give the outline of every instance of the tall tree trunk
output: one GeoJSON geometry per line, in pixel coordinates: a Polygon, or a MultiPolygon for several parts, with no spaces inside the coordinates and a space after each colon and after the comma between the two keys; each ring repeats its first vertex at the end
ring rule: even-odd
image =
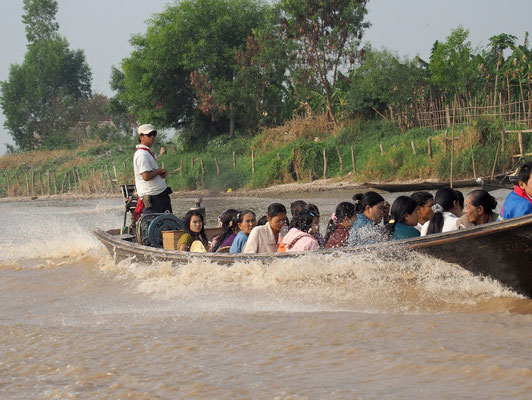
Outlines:
{"type": "Polygon", "coordinates": [[[337,120],[334,114],[332,107],[331,96],[329,88],[326,88],[326,93],[327,107],[327,111],[329,118],[334,122],[332,123],[337,124],[337,120]]]}

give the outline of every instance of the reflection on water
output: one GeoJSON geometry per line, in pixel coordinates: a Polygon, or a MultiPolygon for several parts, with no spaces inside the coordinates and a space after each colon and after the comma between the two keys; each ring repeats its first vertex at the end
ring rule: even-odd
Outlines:
{"type": "MultiPolygon", "coordinates": [[[[0,237],[0,398],[295,398],[425,398],[429,397],[446,398],[528,398],[532,385],[532,353],[529,342],[532,319],[532,300],[522,298],[493,280],[476,277],[458,267],[414,253],[398,260],[381,260],[371,256],[324,255],[278,260],[266,265],[259,262],[238,263],[229,267],[196,260],[179,268],[163,262],[147,265],[126,261],[115,265],[104,249],[91,235],[92,228],[112,229],[121,223],[122,203],[120,199],[0,204],[5,234],[0,237]]],[[[261,214],[273,198],[205,199],[209,225],[213,225],[220,211],[239,203],[261,214]]],[[[324,217],[330,215],[338,202],[351,199],[351,192],[301,197],[318,205],[324,217]]],[[[172,201],[177,214],[185,212],[194,199],[180,199],[172,201]]]]}

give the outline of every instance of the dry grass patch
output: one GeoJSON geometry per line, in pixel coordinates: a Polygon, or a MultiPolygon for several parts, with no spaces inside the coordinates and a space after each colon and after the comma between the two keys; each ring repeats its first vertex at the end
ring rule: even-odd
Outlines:
{"type": "Polygon", "coordinates": [[[297,139],[302,138],[312,140],[319,140],[326,139],[342,126],[336,125],[324,114],[312,116],[294,116],[291,120],[280,126],[266,129],[263,130],[261,135],[257,139],[254,144],[256,149],[266,151],[297,139]]]}
{"type": "Polygon", "coordinates": [[[60,158],[66,157],[72,152],[69,150],[36,150],[19,154],[5,155],[0,158],[0,169],[8,170],[21,165],[25,164],[31,167],[36,167],[44,164],[52,160],[60,158]]]}

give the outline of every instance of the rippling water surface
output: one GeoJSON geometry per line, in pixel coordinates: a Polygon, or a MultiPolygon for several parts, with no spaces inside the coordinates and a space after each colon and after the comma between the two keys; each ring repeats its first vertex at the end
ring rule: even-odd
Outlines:
{"type": "MultiPolygon", "coordinates": [[[[3,232],[0,238],[0,398],[79,399],[271,398],[282,399],[413,399],[498,398],[528,399],[532,390],[532,302],[491,280],[476,277],[454,265],[412,253],[406,261],[382,261],[369,255],[345,257],[313,256],[277,261],[267,265],[256,262],[238,263],[230,267],[196,261],[178,268],[164,262],[145,265],[127,261],[116,265],[91,233],[92,228],[115,229],[122,221],[122,201],[118,199],[0,203],[3,232]]],[[[238,204],[262,214],[269,203],[280,199],[222,198],[205,200],[209,225],[213,225],[220,211],[238,204]]],[[[330,215],[338,201],[348,200],[352,193],[338,193],[301,197],[316,203],[324,216],[330,215]]],[[[172,201],[178,215],[194,203],[192,198],[172,201]]],[[[506,192],[497,193],[501,201],[506,192]]],[[[281,199],[288,207],[289,198],[281,199]]]]}

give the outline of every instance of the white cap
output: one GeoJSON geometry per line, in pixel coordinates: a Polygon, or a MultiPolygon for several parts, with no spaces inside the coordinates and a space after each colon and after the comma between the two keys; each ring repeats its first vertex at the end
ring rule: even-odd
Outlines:
{"type": "Polygon", "coordinates": [[[138,133],[139,135],[144,134],[148,134],[151,132],[157,132],[154,126],[150,124],[144,124],[138,127],[138,133]]]}

